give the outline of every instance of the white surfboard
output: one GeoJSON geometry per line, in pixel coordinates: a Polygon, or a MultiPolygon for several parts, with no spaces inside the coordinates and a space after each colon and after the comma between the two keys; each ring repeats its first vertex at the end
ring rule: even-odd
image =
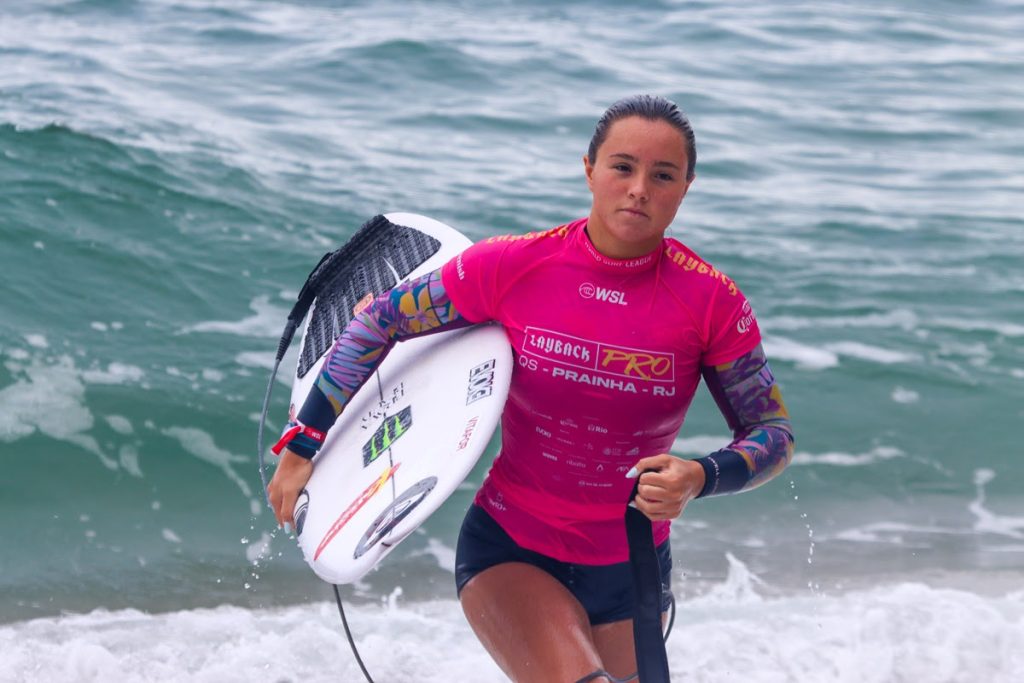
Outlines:
{"type": "MultiPolygon", "coordinates": [[[[333,584],[356,582],[433,513],[467,476],[483,452],[499,422],[511,379],[514,358],[502,327],[490,323],[398,343],[346,407],[314,461],[314,473],[296,503],[295,516],[299,545],[315,574],[333,584]]],[[[405,268],[392,263],[399,258],[383,258],[393,281],[404,281],[435,270],[471,244],[469,239],[438,221],[414,214],[396,213],[384,216],[392,223],[417,233],[401,233],[403,241],[429,241],[427,259],[415,266],[418,256],[404,258],[405,268]]],[[[308,350],[324,346],[323,339],[316,345],[315,321],[319,298],[308,316],[303,335],[304,363],[301,355],[290,402],[300,408],[322,367],[327,349],[313,361],[308,350]]],[[[329,330],[320,316],[319,327],[329,330]]]]}

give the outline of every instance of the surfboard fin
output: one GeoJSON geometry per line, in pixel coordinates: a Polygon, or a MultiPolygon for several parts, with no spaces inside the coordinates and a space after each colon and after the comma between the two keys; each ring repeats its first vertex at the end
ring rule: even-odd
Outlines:
{"type": "Polygon", "coordinates": [[[310,274],[289,317],[297,326],[312,305],[313,311],[299,360],[298,377],[304,377],[330,347],[354,316],[358,305],[369,295],[375,296],[392,288],[440,249],[441,243],[436,239],[419,231],[393,223],[381,214],[365,222],[344,246],[325,255],[310,274]]]}

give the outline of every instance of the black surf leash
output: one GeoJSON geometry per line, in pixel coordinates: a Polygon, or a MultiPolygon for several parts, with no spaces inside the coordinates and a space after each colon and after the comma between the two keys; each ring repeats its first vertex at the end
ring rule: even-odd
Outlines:
{"type": "Polygon", "coordinates": [[[627,683],[638,678],[644,683],[669,683],[670,677],[665,644],[672,630],[676,614],[675,597],[670,594],[670,616],[667,628],[663,634],[661,620],[661,603],[662,587],[661,570],[654,541],[651,521],[632,504],[638,493],[639,480],[638,476],[625,511],[626,533],[634,587],[633,596],[634,613],[633,620],[634,645],[638,671],[630,676],[620,679],[601,669],[579,679],[574,683],[589,683],[603,678],[612,683],[627,683]]]}
{"type": "MultiPolygon", "coordinates": [[[[670,677],[665,641],[667,633],[663,636],[661,618],[662,576],[654,541],[651,520],[633,505],[638,492],[639,475],[626,508],[625,519],[629,558],[633,576],[634,598],[633,635],[639,678],[644,683],[669,683],[670,677]]],[[[672,620],[674,623],[675,607],[673,599],[672,604],[672,620]]]]}
{"type": "Polygon", "coordinates": [[[332,252],[323,256],[304,284],[291,311],[288,315],[286,324],[278,345],[273,368],[268,381],[258,425],[257,446],[259,469],[264,495],[269,505],[268,482],[266,478],[264,452],[264,428],[269,408],[273,385],[281,362],[291,343],[295,333],[316,297],[319,289],[323,284],[323,265],[338,253],[332,252]]]}

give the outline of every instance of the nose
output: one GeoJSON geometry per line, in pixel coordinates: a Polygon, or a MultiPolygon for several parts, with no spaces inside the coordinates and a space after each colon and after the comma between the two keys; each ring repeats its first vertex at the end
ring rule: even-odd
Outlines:
{"type": "Polygon", "coordinates": [[[648,200],[648,188],[646,179],[638,175],[631,183],[628,192],[629,198],[637,201],[644,202],[648,200]]]}

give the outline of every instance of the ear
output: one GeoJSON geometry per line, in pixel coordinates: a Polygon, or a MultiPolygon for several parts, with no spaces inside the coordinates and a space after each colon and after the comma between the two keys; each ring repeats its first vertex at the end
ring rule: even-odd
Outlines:
{"type": "Polygon", "coordinates": [[[594,168],[590,162],[588,154],[583,154],[583,160],[586,180],[589,189],[593,192],[593,174],[594,168]]]}
{"type": "Polygon", "coordinates": [[[696,174],[695,176],[687,181],[682,195],[680,199],[680,204],[688,192],[689,188],[696,179],[696,174]]]}

